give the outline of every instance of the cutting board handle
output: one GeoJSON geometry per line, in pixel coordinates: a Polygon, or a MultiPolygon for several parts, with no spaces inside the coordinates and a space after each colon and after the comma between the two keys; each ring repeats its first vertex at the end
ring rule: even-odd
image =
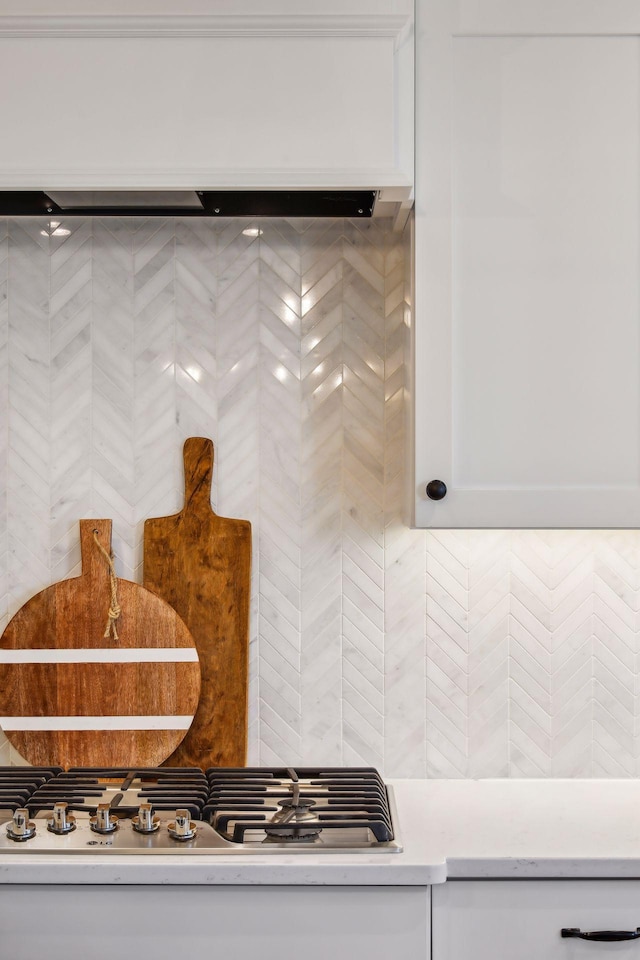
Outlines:
{"type": "Polygon", "coordinates": [[[96,531],[101,544],[107,552],[111,554],[112,528],[112,519],[85,519],[80,521],[81,560],[82,564],[81,577],[91,579],[103,579],[107,584],[108,580],[108,567],[103,556],[97,548],[94,537],[96,531]]]}
{"type": "Polygon", "coordinates": [[[211,500],[211,491],[213,471],[214,453],[213,443],[210,439],[201,437],[191,437],[185,441],[183,451],[185,483],[185,500],[182,512],[208,513],[212,513],[211,500]]]}

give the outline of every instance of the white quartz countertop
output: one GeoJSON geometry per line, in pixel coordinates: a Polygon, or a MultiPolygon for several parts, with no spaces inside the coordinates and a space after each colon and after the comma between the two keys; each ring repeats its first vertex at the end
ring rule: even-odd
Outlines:
{"type": "Polygon", "coordinates": [[[393,854],[300,854],[176,856],[108,856],[12,854],[0,855],[0,883],[190,884],[421,885],[444,882],[447,878],[640,877],[640,780],[391,780],[397,807],[397,822],[404,852],[393,854]]]}
{"type": "Polygon", "coordinates": [[[491,780],[441,780],[419,781],[421,819],[429,833],[429,856],[441,855],[446,862],[446,878],[535,878],[640,877],[640,780],[537,780],[495,779],[491,780]]]}

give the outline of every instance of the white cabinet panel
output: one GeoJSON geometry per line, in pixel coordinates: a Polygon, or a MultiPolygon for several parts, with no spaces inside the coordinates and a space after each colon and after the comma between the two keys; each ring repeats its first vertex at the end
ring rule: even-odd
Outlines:
{"type": "Polygon", "coordinates": [[[562,928],[577,928],[584,932],[607,930],[636,931],[640,924],[640,881],[586,881],[451,881],[433,888],[432,901],[432,960],[567,960],[603,960],[611,957],[630,958],[639,956],[640,943],[636,941],[606,942],[590,942],[561,936],[562,928]]]}
{"type": "Polygon", "coordinates": [[[216,11],[205,16],[102,16],[0,17],[0,86],[12,94],[0,99],[0,189],[235,188],[393,188],[408,196],[412,181],[412,46],[410,17],[383,2],[379,15],[367,8],[354,15],[275,13],[270,6],[260,17],[240,3],[234,12],[216,11]]]}
{"type": "MultiPolygon", "coordinates": [[[[416,525],[438,527],[619,527],[640,525],[640,333],[639,326],[640,96],[637,81],[640,64],[640,43],[636,35],[589,35],[587,16],[574,3],[572,19],[566,10],[561,33],[534,33],[523,10],[521,23],[506,3],[504,31],[496,25],[496,1],[480,0],[475,9],[486,7],[495,35],[484,34],[481,15],[472,30],[457,18],[456,5],[427,0],[419,4],[417,116],[415,349],[416,525]],[[425,484],[436,477],[447,484],[447,497],[435,503],[425,495],[425,484]]],[[[540,8],[568,7],[568,1],[541,0],[540,8]]]]}
{"type": "Polygon", "coordinates": [[[429,938],[429,889],[424,887],[282,886],[109,886],[87,885],[4,885],[0,890],[0,960],[31,960],[40,955],[52,960],[111,960],[118,956],[130,956],[142,960],[190,960],[197,957],[225,957],[231,960],[280,960],[302,956],[307,960],[350,960],[359,955],[370,960],[389,960],[391,956],[428,960],[429,938]]]}
{"type": "Polygon", "coordinates": [[[495,39],[461,38],[454,43],[453,217],[455,225],[452,244],[453,322],[453,459],[455,484],[461,488],[504,489],[635,484],[639,474],[639,449],[628,437],[638,437],[638,86],[639,48],[635,39],[553,38],[495,39]]]}

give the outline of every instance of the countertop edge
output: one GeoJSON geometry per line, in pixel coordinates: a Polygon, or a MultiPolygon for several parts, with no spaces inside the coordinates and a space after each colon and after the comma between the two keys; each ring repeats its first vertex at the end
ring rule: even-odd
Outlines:
{"type": "Polygon", "coordinates": [[[497,857],[477,859],[451,858],[446,865],[446,880],[514,879],[519,880],[548,879],[640,879],[640,858],[571,858],[529,857],[513,858],[497,857]]]}
{"type": "Polygon", "coordinates": [[[334,863],[282,862],[278,863],[223,861],[216,857],[176,862],[176,858],[158,857],[143,859],[112,856],[108,860],[78,858],[72,855],[45,858],[34,855],[27,860],[5,856],[0,858],[0,884],[37,884],[172,885],[215,885],[400,886],[426,886],[446,881],[446,862],[431,864],[334,863]]]}
{"type": "Polygon", "coordinates": [[[191,860],[176,862],[176,858],[156,857],[149,859],[122,857],[80,859],[76,856],[38,857],[34,855],[27,860],[0,856],[0,884],[88,884],[121,885],[248,885],[359,886],[428,886],[456,880],[507,879],[523,880],[540,879],[640,879],[640,858],[595,858],[503,857],[471,859],[457,858],[430,864],[334,863],[270,862],[232,862],[213,857],[203,858],[196,864],[191,860]]]}
{"type": "Polygon", "coordinates": [[[501,857],[476,859],[454,858],[440,863],[395,865],[377,863],[355,864],[296,863],[233,862],[210,859],[177,863],[175,858],[154,857],[153,861],[134,862],[128,857],[110,857],[110,861],[63,856],[53,858],[30,857],[28,861],[5,856],[0,858],[0,884],[34,884],[175,885],[247,885],[360,886],[428,886],[456,880],[505,879],[525,880],[538,879],[640,879],[640,858],[509,858],[501,857]]]}

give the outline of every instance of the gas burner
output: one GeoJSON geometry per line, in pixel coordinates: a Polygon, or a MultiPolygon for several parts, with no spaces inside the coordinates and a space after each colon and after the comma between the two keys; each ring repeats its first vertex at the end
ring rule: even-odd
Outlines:
{"type": "Polygon", "coordinates": [[[265,842],[282,841],[288,842],[303,841],[311,841],[318,837],[322,829],[316,821],[315,815],[311,808],[316,806],[316,802],[313,798],[300,798],[300,786],[297,773],[291,768],[289,774],[292,780],[291,797],[279,800],[278,805],[281,809],[274,814],[269,825],[265,827],[265,842]],[[298,826],[306,821],[312,821],[314,825],[298,826]],[[293,830],[285,826],[289,824],[293,825],[293,830]]]}
{"type": "MultiPolygon", "coordinates": [[[[315,806],[316,801],[312,799],[301,799],[299,798],[285,799],[278,801],[278,806],[281,807],[287,820],[293,818],[297,821],[315,818],[311,808],[315,806]],[[291,815],[287,816],[290,811],[291,815]]],[[[284,816],[280,818],[277,813],[273,819],[274,823],[278,820],[284,821],[284,816]]]]}

